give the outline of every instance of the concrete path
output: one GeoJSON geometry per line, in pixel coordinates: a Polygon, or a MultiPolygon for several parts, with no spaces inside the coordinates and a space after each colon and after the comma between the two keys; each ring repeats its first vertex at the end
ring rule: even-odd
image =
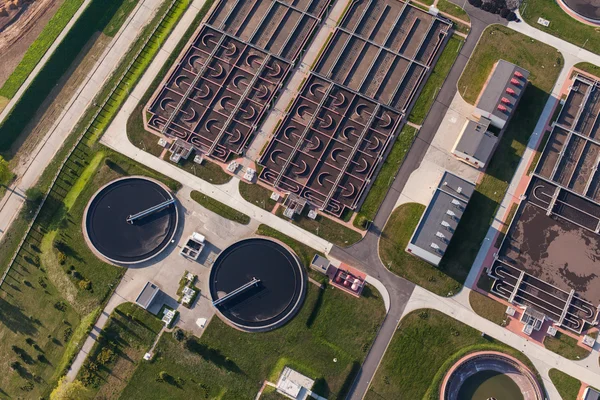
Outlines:
{"type": "MultiPolygon", "coordinates": [[[[423,308],[431,308],[442,312],[524,353],[533,363],[541,374],[552,368],[558,369],[591,385],[597,385],[600,380],[600,368],[597,357],[590,356],[580,361],[569,360],[502,327],[474,313],[471,309],[451,298],[441,297],[417,286],[404,310],[402,317],[412,311],[423,308]]],[[[549,390],[550,399],[561,399],[557,394],[549,390]]]]}
{"type": "Polygon", "coordinates": [[[88,335],[81,349],[73,361],[73,362],[66,375],[67,381],[71,382],[75,379],[87,356],[96,342],[98,335],[101,334],[102,330],[106,324],[111,314],[117,306],[127,301],[122,297],[114,294],[110,299],[88,335]]]}
{"type": "MultiPolygon", "coordinates": [[[[538,29],[526,23],[520,15],[518,15],[522,22],[512,22],[508,23],[508,27],[523,34],[554,47],[560,51],[565,57],[569,55],[574,57],[580,61],[587,61],[600,67],[600,55],[596,54],[538,29]]],[[[589,38],[596,41],[598,39],[589,38]]]]}
{"type": "Polygon", "coordinates": [[[490,23],[502,23],[498,16],[486,13],[481,19],[472,18],[471,32],[460,52],[458,57],[441,88],[404,162],[401,166],[365,237],[361,241],[347,249],[333,247],[331,252],[332,256],[364,270],[381,281],[387,287],[391,300],[391,306],[377,337],[365,360],[353,386],[347,398],[353,400],[362,399],[365,394],[403,314],[406,305],[416,285],[392,273],[382,264],[378,254],[379,237],[401,194],[412,173],[419,167],[433,140],[442,122],[457,91],[457,82],[483,31],[490,23]]]}
{"type": "Polygon", "coordinates": [[[141,0],[132,12],[110,44],[105,50],[67,105],[61,114],[29,157],[25,162],[24,172],[10,187],[0,202],[0,239],[17,216],[25,200],[25,192],[36,184],[41,175],[63,144],[65,140],[72,131],[108,78],[138,36],[141,30],[151,19],[160,5],[162,0],[141,0]]]}
{"type": "Polygon", "coordinates": [[[93,0],[84,0],[84,1],[79,8],[73,15],[60,34],[56,38],[49,48],[46,51],[34,69],[30,73],[26,79],[6,106],[0,113],[0,123],[1,125],[12,110],[16,104],[47,62],[57,48],[72,28],[82,14],[91,2],[93,0]]]}

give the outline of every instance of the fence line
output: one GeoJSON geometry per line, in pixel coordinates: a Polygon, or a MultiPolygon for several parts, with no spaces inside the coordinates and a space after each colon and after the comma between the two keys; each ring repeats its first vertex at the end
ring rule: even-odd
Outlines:
{"type": "MultiPolygon", "coordinates": [[[[88,133],[92,133],[92,140],[94,134],[99,133],[91,126],[95,123],[106,123],[105,127],[100,129],[101,133],[110,123],[122,105],[125,99],[120,102],[112,98],[118,89],[128,91],[129,87],[120,88],[128,74],[132,72],[132,68],[139,59],[140,55],[145,51],[148,44],[154,37],[174,8],[176,4],[182,0],[172,0],[168,9],[164,14],[163,18],[157,24],[126,68],[122,76],[112,89],[106,99],[98,109],[65,158],[60,168],[54,177],[50,185],[48,190],[37,208],[32,219],[27,228],[25,234],[16,249],[14,254],[0,280],[0,288],[2,287],[10,271],[14,265],[25,243],[29,237],[42,209],[51,193],[55,188],[56,183],[61,175],[65,170],[66,165],[74,154],[78,147],[82,144],[87,145],[82,141],[88,133]],[[107,116],[100,116],[101,113],[107,105],[111,108],[108,103],[112,100],[117,102],[112,113],[109,111],[107,116]]],[[[102,86],[99,93],[105,88],[102,86]]],[[[161,49],[159,45],[157,52],[161,49]]]]}

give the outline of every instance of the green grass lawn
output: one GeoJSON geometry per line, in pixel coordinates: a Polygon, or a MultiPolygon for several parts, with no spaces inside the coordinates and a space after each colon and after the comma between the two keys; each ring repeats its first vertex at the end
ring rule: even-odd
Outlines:
{"type": "Polygon", "coordinates": [[[251,184],[244,182],[240,181],[239,186],[239,190],[242,197],[247,201],[257,206],[264,210],[271,212],[275,206],[276,202],[270,198],[272,191],[261,186],[257,184],[251,184]]]}
{"type": "Polygon", "coordinates": [[[430,264],[406,252],[406,247],[425,209],[423,205],[415,203],[408,203],[400,206],[392,213],[382,232],[379,243],[379,254],[382,261],[392,272],[409,280],[441,296],[448,296],[457,293],[462,285],[430,264]]]}
{"type": "Polygon", "coordinates": [[[523,19],[529,24],[536,28],[574,44],[579,47],[583,47],[588,50],[598,54],[600,53],[600,38],[598,28],[581,23],[570,16],[554,1],[536,0],[527,0],[521,4],[520,9],[523,19]],[[537,23],[539,16],[550,21],[550,25],[545,27],[537,23]]]}
{"type": "Polygon", "coordinates": [[[437,8],[441,11],[462,20],[470,23],[470,19],[466,11],[462,8],[446,0],[439,0],[437,4],[437,8]]]}
{"type": "MultiPolygon", "coordinates": [[[[59,80],[94,34],[112,26],[112,30],[118,30],[126,17],[125,12],[129,13],[138,1],[126,0],[93,0],[76,22],[28,88],[0,126],[0,153],[7,153],[30,121],[32,114],[38,110],[50,92],[56,85],[59,80]]],[[[13,82],[10,78],[4,85],[8,87],[2,96],[11,97],[38,62],[47,48],[42,50],[29,50],[37,52],[29,58],[23,60],[24,67],[18,67],[15,72],[19,75],[13,82]]],[[[66,10],[59,18],[68,20],[75,10],[66,10]]],[[[79,5],[71,1],[67,1],[71,6],[76,9],[79,5]]],[[[55,18],[60,14],[56,13],[55,18]]]]}
{"type": "Polygon", "coordinates": [[[279,373],[287,365],[316,380],[313,391],[329,399],[344,399],[383,319],[385,311],[380,297],[368,291],[367,296],[357,299],[341,291],[330,287],[323,290],[309,284],[303,306],[298,315],[283,327],[267,333],[255,334],[244,333],[230,327],[217,318],[213,318],[200,339],[193,338],[185,342],[179,342],[170,335],[163,335],[156,349],[157,356],[152,363],[140,363],[121,398],[131,399],[154,398],[185,399],[192,398],[253,399],[266,378],[276,383],[279,373]],[[155,381],[162,370],[174,379],[163,382],[155,381]]]}
{"type": "Polygon", "coordinates": [[[209,197],[198,191],[191,191],[191,198],[199,204],[209,210],[225,218],[238,223],[245,225],[249,224],[250,220],[250,217],[210,197],[209,197]]]}
{"type": "Polygon", "coordinates": [[[570,376],[556,369],[550,369],[549,376],[552,382],[561,396],[563,400],[576,400],[581,386],[581,382],[577,379],[570,376]]]}
{"type": "Polygon", "coordinates": [[[283,219],[292,223],[297,226],[341,247],[347,247],[359,241],[363,237],[360,233],[320,214],[313,220],[308,217],[308,207],[303,211],[301,215],[294,215],[294,218],[291,220],[283,215],[284,209],[285,208],[281,207],[276,211],[276,215],[283,219]]]}
{"type": "Polygon", "coordinates": [[[83,0],[66,0],[48,22],[35,41],[31,44],[18,65],[0,89],[0,96],[11,99],[16,93],[21,86],[59,35],[83,2],[83,0]]]}
{"type": "Polygon", "coordinates": [[[262,224],[257,228],[256,234],[276,239],[282,242],[291,248],[296,254],[304,266],[308,269],[315,254],[325,255],[316,250],[284,234],[266,225],[262,224]]]}
{"type": "Polygon", "coordinates": [[[578,68],[592,75],[597,78],[600,77],[600,67],[590,63],[586,62],[582,62],[575,64],[574,68],[575,67],[578,68]]]}
{"type": "Polygon", "coordinates": [[[590,351],[578,345],[577,340],[567,335],[557,331],[556,337],[546,336],[543,343],[546,348],[568,359],[575,360],[583,359],[589,355],[590,351]]]}
{"type": "MultiPolygon", "coordinates": [[[[215,185],[219,185],[227,183],[234,177],[227,173],[217,164],[205,159],[201,165],[199,165],[193,162],[193,156],[191,156],[186,160],[181,160],[178,164],[173,163],[173,164],[186,171],[202,179],[215,185]]],[[[146,132],[146,135],[149,135],[156,139],[157,137],[146,132]]]]}
{"type": "MultiPolygon", "coordinates": [[[[542,91],[550,93],[563,65],[563,59],[561,55],[555,48],[505,27],[493,24],[484,31],[458,83],[459,92],[468,103],[474,104],[482,89],[495,63],[501,59],[517,64],[530,72],[530,84],[542,91]]],[[[526,102],[522,98],[520,105],[526,102]]]]}
{"type": "MultiPolygon", "coordinates": [[[[77,157],[69,160],[69,168],[64,169],[58,181],[61,188],[81,192],[78,196],[70,194],[59,200],[52,194],[46,202],[34,229],[21,250],[7,281],[2,287],[0,296],[0,360],[17,361],[17,355],[10,347],[14,345],[24,349],[22,342],[29,338],[35,341],[26,352],[20,352],[21,365],[14,374],[9,367],[9,362],[0,363],[0,396],[30,398],[47,397],[53,386],[64,373],[83,342],[84,338],[99,314],[100,306],[83,316],[79,315],[76,308],[83,306],[75,301],[78,293],[71,297],[53,282],[66,283],[66,287],[72,284],[71,277],[64,279],[68,272],[57,273],[58,269],[45,262],[54,258],[42,253],[42,245],[52,246],[53,239],[51,235],[72,229],[75,233],[77,228],[68,213],[74,213],[77,209],[79,199],[88,186],[79,183],[81,178],[93,182],[94,174],[89,174],[88,165],[93,164],[98,151],[103,152],[122,168],[129,169],[125,164],[134,162],[101,147],[95,148],[78,147],[77,157]],[[67,211],[64,199],[72,205],[67,211]],[[75,307],[69,302],[74,301],[75,307]],[[37,344],[39,351],[33,344],[37,344]]],[[[74,133],[69,136],[39,180],[39,187],[43,193],[47,191],[54,176],[69,154],[84,126],[89,122],[95,111],[92,106],[78,125],[74,133]]],[[[27,229],[31,216],[21,214],[5,235],[0,245],[0,264],[4,270],[27,229]]],[[[77,288],[77,290],[87,290],[86,296],[95,296],[99,301],[111,290],[100,283],[106,276],[99,276],[98,284],[94,285],[93,274],[98,273],[83,258],[83,253],[78,252],[77,257],[82,257],[75,269],[85,277],[87,273],[91,283],[90,289],[77,288]]],[[[117,75],[112,77],[96,100],[101,105],[109,90],[105,88],[114,86],[122,77],[117,75]]],[[[83,246],[81,236],[71,236],[69,247],[77,250],[75,246],[83,246]]],[[[120,103],[113,102],[103,115],[105,119],[118,110],[120,103]]],[[[162,23],[162,34],[168,33],[178,18],[162,23]]],[[[151,30],[161,18],[152,21],[144,31],[151,30]]],[[[144,54],[151,59],[154,53],[150,51],[144,54]]],[[[172,189],[179,185],[175,182],[169,182],[172,189]]],[[[154,47],[163,41],[159,39],[152,43],[154,47]]]]}
{"type": "Polygon", "coordinates": [[[475,291],[471,291],[469,294],[469,302],[474,311],[479,315],[497,324],[502,326],[504,325],[503,321],[507,318],[506,313],[506,306],[498,302],[475,291]]]}
{"type": "Polygon", "coordinates": [[[494,25],[485,30],[459,81],[459,91],[464,94],[464,87],[468,88],[465,100],[474,102],[493,65],[499,58],[519,64],[531,72],[529,84],[486,170],[483,178],[477,185],[474,193],[440,265],[442,271],[462,283],[466,278],[506,191],[526,148],[530,136],[533,132],[563,63],[561,55],[553,48],[507,28],[494,25]]]}
{"type": "Polygon", "coordinates": [[[453,363],[465,355],[474,351],[489,350],[501,351],[519,359],[532,368],[528,359],[518,351],[488,337],[482,337],[480,332],[446,315],[434,310],[417,310],[404,317],[393,337],[366,396],[367,400],[393,399],[397,400],[430,399],[439,399],[439,388],[444,375],[453,363]]]}
{"type": "Polygon", "coordinates": [[[418,132],[418,130],[410,126],[405,125],[399,134],[389,154],[385,160],[376,178],[360,208],[359,212],[355,218],[353,223],[355,227],[362,229],[366,229],[367,223],[373,220],[391,185],[395,176],[411,146],[418,132]]]}
{"type": "Polygon", "coordinates": [[[125,303],[118,306],[113,312],[103,330],[99,339],[90,352],[83,366],[76,377],[85,384],[96,398],[114,399],[118,398],[138,364],[143,361],[143,356],[150,348],[164,325],[157,317],[132,303],[125,303]]]}
{"type": "Polygon", "coordinates": [[[447,44],[440,56],[433,70],[421,92],[408,118],[409,121],[418,125],[422,124],[433,103],[436,96],[444,82],[458,55],[464,41],[461,37],[454,35],[449,39],[447,44]]]}
{"type": "MultiPolygon", "coordinates": [[[[288,398],[278,393],[274,387],[268,386],[266,386],[261,395],[260,400],[283,400],[288,399],[288,398]]],[[[278,382],[273,382],[276,383],[278,382]]]]}
{"type": "Polygon", "coordinates": [[[93,158],[97,162],[90,162],[89,167],[93,167],[89,172],[89,178],[83,173],[65,199],[65,206],[64,219],[59,225],[59,229],[48,233],[42,242],[42,259],[47,267],[48,273],[54,284],[62,290],[83,316],[104,302],[125,273],[125,269],[108,264],[97,258],[90,250],[87,244],[83,241],[82,222],[87,204],[96,191],[110,181],[126,176],[138,175],[147,176],[160,180],[173,189],[179,187],[178,183],[142,166],[123,156],[110,151],[101,149],[93,158]],[[81,289],[82,282],[89,281],[91,285],[89,289],[81,289]],[[66,255],[62,265],[59,260],[60,253],[66,255]],[[86,182],[82,185],[77,184],[82,180],[86,182]],[[68,206],[71,201],[73,206],[68,206]]]}

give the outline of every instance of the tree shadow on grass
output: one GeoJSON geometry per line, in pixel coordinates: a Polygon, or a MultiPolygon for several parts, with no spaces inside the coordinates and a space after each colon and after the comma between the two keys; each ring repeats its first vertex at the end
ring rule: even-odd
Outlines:
{"type": "Polygon", "coordinates": [[[33,321],[25,315],[19,307],[11,304],[1,297],[0,298],[0,323],[15,333],[26,335],[33,335],[37,333],[37,329],[33,321]]]}
{"type": "Polygon", "coordinates": [[[326,378],[321,377],[317,379],[316,379],[312,389],[312,393],[313,392],[325,398],[329,398],[330,394],[330,389],[328,384],[325,379],[326,378]]]}
{"type": "Polygon", "coordinates": [[[349,372],[341,387],[337,398],[346,398],[349,392],[352,387],[355,380],[361,369],[361,364],[357,361],[353,361],[349,372]]]}
{"type": "Polygon", "coordinates": [[[321,289],[318,293],[317,298],[312,309],[310,314],[307,320],[306,321],[306,327],[310,329],[313,325],[318,315],[323,302],[323,299],[325,292],[326,289],[321,289]]]}
{"type": "Polygon", "coordinates": [[[212,363],[218,367],[234,373],[242,373],[243,371],[239,368],[235,362],[222,354],[221,354],[220,350],[208,347],[204,344],[198,342],[196,338],[188,338],[185,343],[185,348],[189,351],[197,354],[207,361],[212,363]]]}

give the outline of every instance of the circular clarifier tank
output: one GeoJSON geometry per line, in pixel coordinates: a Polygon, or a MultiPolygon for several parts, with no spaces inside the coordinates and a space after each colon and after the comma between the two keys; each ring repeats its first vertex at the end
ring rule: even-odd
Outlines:
{"type": "Polygon", "coordinates": [[[558,0],[561,2],[568,8],[580,17],[591,23],[596,25],[600,25],[600,0],[558,0]]]}
{"type": "Polygon", "coordinates": [[[217,257],[210,272],[209,285],[211,297],[219,314],[225,321],[239,329],[252,332],[266,331],[279,327],[291,319],[301,307],[306,287],[306,272],[292,252],[282,245],[272,240],[261,238],[252,238],[237,242],[226,249],[217,257]]]}
{"type": "Polygon", "coordinates": [[[84,215],[84,230],[87,242],[97,254],[111,262],[118,264],[132,264],[144,262],[156,256],[166,248],[173,238],[177,227],[178,217],[177,205],[172,194],[163,184],[145,177],[125,177],[111,182],[100,189],[89,202],[84,215]]]}

